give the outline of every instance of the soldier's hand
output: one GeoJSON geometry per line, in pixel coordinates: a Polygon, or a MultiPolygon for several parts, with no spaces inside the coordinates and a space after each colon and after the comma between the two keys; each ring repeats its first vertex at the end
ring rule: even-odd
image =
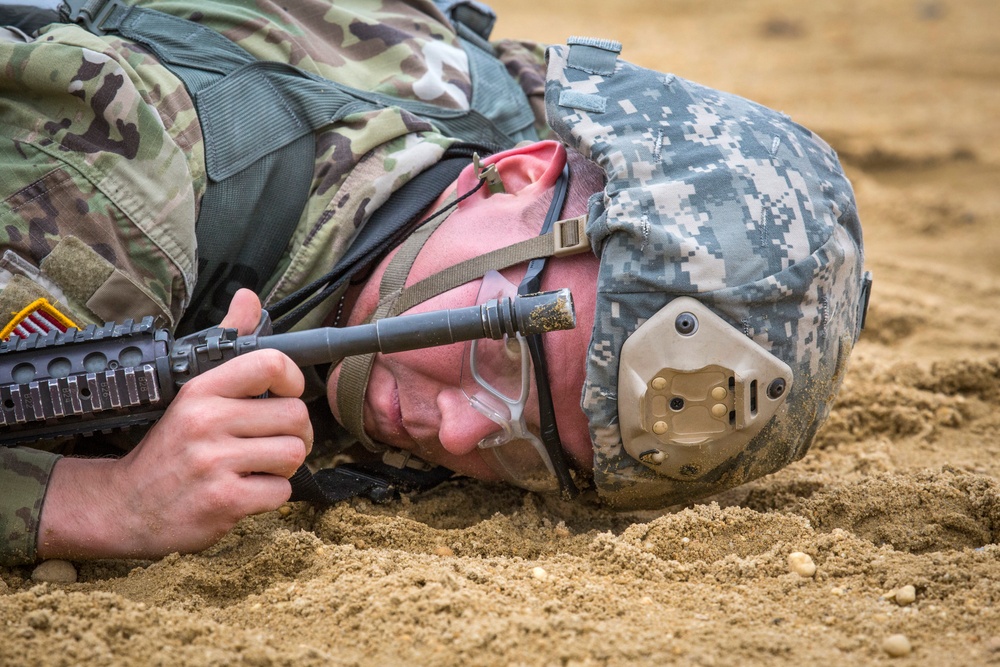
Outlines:
{"type": "MultiPolygon", "coordinates": [[[[163,416],[134,450],[120,460],[65,458],[56,463],[41,515],[38,552],[42,558],[131,557],[157,557],[173,552],[193,552],[211,545],[247,515],[275,509],[291,496],[289,478],[303,462],[314,439],[305,404],[299,399],[305,385],[301,371],[288,357],[274,350],[260,350],[234,359],[186,383],[163,416]],[[268,391],[267,399],[253,398],[268,391]]],[[[241,292],[234,298],[224,324],[249,334],[260,319],[260,305],[253,293],[241,292]]]]}

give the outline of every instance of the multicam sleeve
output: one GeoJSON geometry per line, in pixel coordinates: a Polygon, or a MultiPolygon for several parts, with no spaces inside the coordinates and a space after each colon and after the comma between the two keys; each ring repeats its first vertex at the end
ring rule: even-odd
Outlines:
{"type": "Polygon", "coordinates": [[[195,239],[197,156],[187,159],[190,123],[198,124],[181,84],[162,68],[148,63],[149,58],[119,45],[119,49],[75,26],[52,26],[41,40],[22,44],[0,43],[0,105],[3,121],[0,125],[0,286],[7,292],[0,300],[0,330],[8,324],[9,318],[42,297],[78,325],[153,315],[173,325],[181,316],[196,275],[195,239]]]}
{"type": "Polygon", "coordinates": [[[0,448],[0,565],[7,566],[34,562],[36,555],[36,547],[40,514],[52,468],[60,456],[39,450],[24,448],[0,448]]]}

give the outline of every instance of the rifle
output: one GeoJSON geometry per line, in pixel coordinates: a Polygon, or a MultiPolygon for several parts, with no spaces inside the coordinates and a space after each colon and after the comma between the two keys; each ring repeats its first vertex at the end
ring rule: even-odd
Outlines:
{"type": "Polygon", "coordinates": [[[347,356],[377,352],[389,353],[449,344],[473,339],[535,334],[575,327],[575,315],[570,291],[566,289],[538,294],[496,299],[478,306],[398,316],[358,326],[320,329],[270,335],[270,319],[265,311],[255,333],[240,337],[235,329],[212,328],[174,340],[169,329],[155,327],[152,317],[103,324],[0,342],[0,447],[47,439],[112,432],[150,423],[160,417],[183,384],[241,354],[260,349],[276,349],[286,354],[299,366],[336,362],[347,356]]]}

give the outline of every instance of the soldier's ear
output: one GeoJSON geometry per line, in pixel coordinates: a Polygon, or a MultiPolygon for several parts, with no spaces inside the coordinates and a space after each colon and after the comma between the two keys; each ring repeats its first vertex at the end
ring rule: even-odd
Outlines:
{"type": "MultiPolygon", "coordinates": [[[[554,141],[543,141],[517,147],[482,159],[483,168],[495,165],[507,196],[535,196],[551,188],[555,183],[561,173],[566,161],[566,151],[561,143],[554,141]]],[[[478,181],[478,176],[474,167],[470,166],[463,170],[457,182],[459,194],[469,191],[475,187],[478,181]]],[[[489,189],[485,186],[466,201],[473,204],[487,200],[491,195],[489,189]]]]}

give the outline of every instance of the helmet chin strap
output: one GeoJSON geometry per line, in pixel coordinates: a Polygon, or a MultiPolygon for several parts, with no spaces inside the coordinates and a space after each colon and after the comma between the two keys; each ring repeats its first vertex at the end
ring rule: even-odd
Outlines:
{"type": "MultiPolygon", "coordinates": [[[[378,305],[368,321],[396,316],[417,305],[446,291],[480,278],[493,269],[497,271],[542,257],[570,255],[589,250],[589,243],[585,231],[586,216],[557,221],[552,232],[522,241],[456,264],[407,287],[405,283],[416,257],[429,237],[450,215],[458,201],[476,192],[485,183],[482,178],[476,188],[449,204],[453,209],[443,216],[444,208],[432,216],[433,220],[421,226],[404,242],[387,267],[380,284],[378,305]]],[[[383,454],[384,462],[401,468],[411,464],[410,455],[373,440],[364,431],[363,415],[364,399],[375,354],[346,357],[342,363],[337,391],[337,402],[342,425],[370,451],[383,454]]],[[[563,191],[554,193],[553,202],[564,197],[568,179],[560,179],[558,186],[563,191]]]]}
{"type": "MultiPolygon", "coordinates": [[[[371,439],[364,431],[363,416],[364,398],[375,355],[365,354],[345,358],[341,366],[337,392],[338,407],[344,427],[372,452],[385,452],[388,447],[371,439]]],[[[416,229],[400,247],[383,274],[379,289],[379,299],[375,310],[366,322],[374,321],[396,315],[394,311],[407,277],[418,254],[429,237],[455,211],[453,206],[445,215],[436,214],[435,219],[416,229]]],[[[452,197],[450,203],[456,200],[452,197]]]]}

